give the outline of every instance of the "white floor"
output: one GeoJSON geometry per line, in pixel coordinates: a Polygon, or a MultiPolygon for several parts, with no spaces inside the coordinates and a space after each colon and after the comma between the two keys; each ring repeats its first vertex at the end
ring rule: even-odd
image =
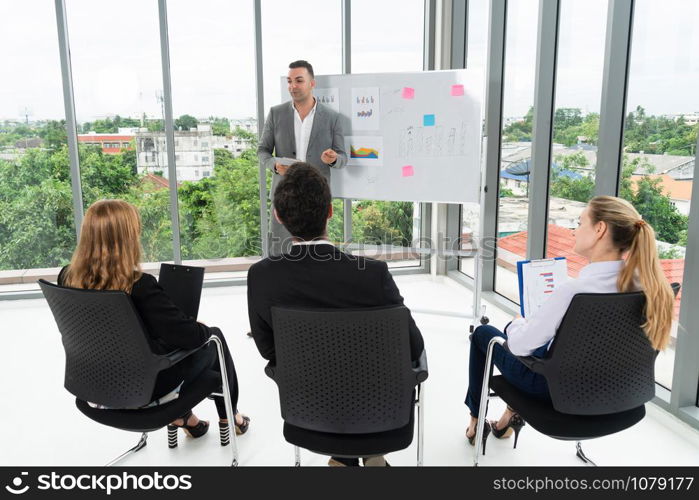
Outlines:
{"type": "MultiPolygon", "coordinates": [[[[47,305],[42,299],[21,301],[0,301],[0,324],[3,349],[0,362],[0,465],[102,465],[137,442],[137,435],[99,425],[86,418],[75,408],[73,397],[63,389],[64,357],[59,334],[47,305]]],[[[244,335],[248,328],[245,287],[205,288],[199,319],[223,329],[231,348],[241,386],[239,408],[252,418],[250,431],[238,440],[241,465],[293,465],[293,448],[283,440],[276,385],[263,374],[264,363],[251,340],[244,335]]],[[[463,403],[467,377],[468,330],[466,320],[429,314],[414,314],[427,346],[430,375],[426,385],[425,465],[465,466],[471,464],[472,450],[463,437],[468,414],[463,403]]],[[[633,428],[618,434],[584,443],[585,452],[600,465],[699,465],[699,432],[649,403],[647,417],[633,428]]],[[[525,426],[516,450],[512,450],[512,440],[489,439],[482,465],[581,465],[574,453],[574,443],[553,440],[525,426]]],[[[180,446],[174,450],[167,449],[165,429],[152,433],[146,448],[125,461],[123,465],[226,465],[230,459],[230,448],[219,447],[215,424],[211,432],[198,440],[180,437],[180,446]]],[[[449,279],[421,275],[396,278],[407,305],[415,308],[459,311],[468,308],[470,292],[449,279]]],[[[415,465],[414,443],[409,449],[389,455],[391,465],[415,465]]],[[[197,414],[215,422],[216,414],[212,401],[204,401],[196,410],[197,414]]],[[[328,458],[302,451],[303,465],[325,465],[328,458]]],[[[489,306],[488,313],[494,325],[502,327],[509,317],[489,306]]],[[[502,403],[494,400],[490,416],[494,418],[502,410],[502,403]]]]}

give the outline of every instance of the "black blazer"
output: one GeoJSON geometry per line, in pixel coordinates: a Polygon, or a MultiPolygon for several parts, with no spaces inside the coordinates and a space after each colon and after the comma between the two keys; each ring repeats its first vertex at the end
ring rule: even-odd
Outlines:
{"type": "MultiPolygon", "coordinates": [[[[271,306],[294,306],[328,308],[352,308],[394,305],[403,305],[403,300],[385,262],[346,254],[330,244],[311,245],[294,245],[289,253],[277,258],[267,258],[253,265],[248,272],[248,308],[251,331],[259,351],[265,359],[275,362],[275,354],[271,314],[271,306]]],[[[418,359],[424,348],[422,336],[413,319],[410,316],[410,343],[412,360],[418,359]]]]}
{"type": "MultiPolygon", "coordinates": [[[[203,344],[211,336],[211,328],[186,315],[170,298],[152,275],[144,273],[134,284],[130,296],[150,338],[153,351],[158,354],[164,354],[179,348],[192,349],[203,344]]],[[[57,281],[59,286],[62,286],[68,265],[61,270],[57,281]]]]}

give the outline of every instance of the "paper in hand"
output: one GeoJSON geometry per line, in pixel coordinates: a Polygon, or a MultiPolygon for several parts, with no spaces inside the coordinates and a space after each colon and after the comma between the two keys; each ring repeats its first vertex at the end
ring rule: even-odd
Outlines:
{"type": "Polygon", "coordinates": [[[277,157],[276,159],[275,157],[275,162],[284,166],[289,166],[294,164],[300,162],[300,160],[294,158],[282,157],[277,157]]]}

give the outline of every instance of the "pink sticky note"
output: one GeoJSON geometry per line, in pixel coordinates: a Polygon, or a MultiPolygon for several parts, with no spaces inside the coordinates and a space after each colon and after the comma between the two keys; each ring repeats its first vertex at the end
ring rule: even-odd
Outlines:
{"type": "Polygon", "coordinates": [[[402,177],[410,177],[414,175],[414,169],[412,165],[407,165],[402,167],[402,177]]]}
{"type": "Polygon", "coordinates": [[[463,96],[464,94],[464,86],[461,84],[456,84],[451,86],[451,96],[463,96]]]}
{"type": "Polygon", "coordinates": [[[407,99],[413,99],[415,94],[415,92],[414,88],[408,87],[404,87],[402,91],[402,98],[407,99]]]}

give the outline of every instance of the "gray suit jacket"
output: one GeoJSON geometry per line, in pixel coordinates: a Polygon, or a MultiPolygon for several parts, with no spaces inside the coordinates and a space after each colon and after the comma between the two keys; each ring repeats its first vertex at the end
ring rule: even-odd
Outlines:
{"type": "MultiPolygon", "coordinates": [[[[347,155],[344,149],[344,133],[341,116],[333,110],[318,102],[310,135],[306,158],[306,162],[317,168],[326,179],[330,182],[330,168],[343,168],[347,161],[347,155]],[[333,149],[337,154],[337,160],[334,165],[328,166],[320,160],[322,152],[329,148],[333,149]]],[[[275,157],[296,158],[296,149],[294,129],[294,112],[293,105],[290,101],[271,108],[265,123],[257,152],[260,163],[274,172],[275,157]]],[[[270,196],[274,193],[281,176],[274,174],[270,196]]]]}

